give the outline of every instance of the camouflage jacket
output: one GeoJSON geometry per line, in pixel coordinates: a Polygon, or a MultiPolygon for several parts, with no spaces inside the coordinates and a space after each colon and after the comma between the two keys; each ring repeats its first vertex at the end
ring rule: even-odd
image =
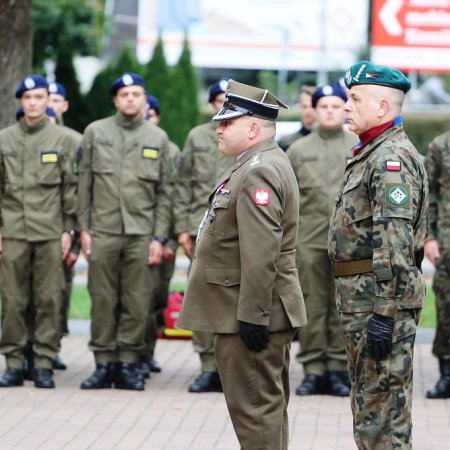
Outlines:
{"type": "Polygon", "coordinates": [[[347,166],[344,179],[340,189],[330,223],[328,251],[332,262],[343,262],[367,259],[372,260],[373,271],[349,276],[336,277],[336,298],[338,309],[344,312],[372,311],[387,316],[395,316],[397,308],[404,309],[421,307],[425,293],[425,285],[421,274],[414,261],[414,253],[423,247],[427,229],[428,197],[428,185],[425,169],[416,150],[409,140],[400,124],[385,131],[368,144],[347,166]]]}
{"type": "Polygon", "coordinates": [[[429,230],[428,239],[437,239],[441,248],[448,250],[450,247],[450,133],[449,131],[435,138],[429,146],[425,162],[429,182],[430,198],[429,223],[429,230]]]}

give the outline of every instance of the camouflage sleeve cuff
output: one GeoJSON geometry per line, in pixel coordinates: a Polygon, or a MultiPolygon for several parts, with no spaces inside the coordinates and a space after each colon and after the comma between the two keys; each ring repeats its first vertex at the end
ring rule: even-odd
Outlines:
{"type": "Polygon", "coordinates": [[[398,303],[397,301],[390,299],[386,299],[377,297],[376,301],[375,302],[373,312],[387,317],[395,317],[397,311],[398,303]]]}

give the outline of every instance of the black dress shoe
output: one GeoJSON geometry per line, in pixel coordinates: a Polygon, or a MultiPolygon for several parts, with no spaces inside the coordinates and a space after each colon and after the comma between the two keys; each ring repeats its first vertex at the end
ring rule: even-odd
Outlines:
{"type": "Polygon", "coordinates": [[[160,365],[156,360],[152,354],[148,360],[147,362],[151,372],[158,373],[162,371],[162,369],[160,365]]]}
{"type": "Polygon", "coordinates": [[[216,392],[223,392],[221,381],[218,372],[201,372],[194,381],[191,385],[189,385],[188,391],[193,393],[216,392]]]}
{"type": "Polygon", "coordinates": [[[346,372],[336,371],[327,371],[326,377],[327,381],[327,392],[329,395],[342,397],[349,396],[350,392],[349,387],[345,383],[343,374],[346,372]]]}
{"type": "Polygon", "coordinates": [[[97,364],[96,369],[88,378],[81,383],[80,388],[83,389],[100,389],[111,388],[114,376],[115,368],[115,363],[109,363],[107,364],[97,364]]]}
{"type": "Polygon", "coordinates": [[[58,354],[52,361],[52,368],[56,370],[66,370],[67,368],[66,364],[65,364],[59,356],[58,354]]]}
{"type": "Polygon", "coordinates": [[[13,387],[22,386],[24,380],[23,375],[23,371],[19,369],[10,368],[8,367],[1,378],[0,379],[0,387],[13,387]]]}
{"type": "Polygon", "coordinates": [[[142,376],[137,370],[135,364],[125,363],[121,363],[116,373],[116,377],[114,383],[116,389],[132,390],[141,391],[145,389],[145,384],[144,380],[142,376]]]}
{"type": "Polygon", "coordinates": [[[147,361],[145,360],[140,360],[137,364],[136,369],[141,376],[145,379],[149,379],[150,377],[150,368],[147,361]]]}
{"type": "Polygon", "coordinates": [[[302,382],[296,389],[296,395],[304,396],[305,395],[319,395],[325,393],[324,384],[324,376],[319,375],[306,374],[302,382]]]}
{"type": "Polygon", "coordinates": [[[42,368],[36,368],[34,374],[34,383],[35,387],[40,388],[55,388],[55,384],[53,380],[53,373],[52,369],[42,368]]]}

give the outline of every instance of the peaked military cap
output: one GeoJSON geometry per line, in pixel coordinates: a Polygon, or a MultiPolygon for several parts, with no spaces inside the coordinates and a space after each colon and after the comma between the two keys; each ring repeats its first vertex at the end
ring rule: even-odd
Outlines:
{"type": "Polygon", "coordinates": [[[227,88],[229,78],[221,78],[215,82],[210,88],[209,91],[209,95],[208,102],[211,103],[215,100],[216,96],[220,94],[225,93],[227,88]]]}
{"type": "Polygon", "coordinates": [[[64,87],[61,83],[57,82],[52,82],[50,83],[49,84],[49,93],[52,94],[56,94],[60,95],[66,99],[66,91],[64,87]]]}
{"type": "Polygon", "coordinates": [[[45,88],[48,92],[49,85],[47,79],[41,75],[37,74],[30,74],[18,84],[16,88],[15,95],[16,98],[21,98],[24,92],[30,90],[41,88],[45,88]]]}
{"type": "Polygon", "coordinates": [[[259,118],[267,120],[276,120],[280,107],[287,109],[289,107],[268,91],[263,89],[244,84],[230,79],[227,86],[226,95],[222,110],[215,115],[212,120],[217,121],[228,120],[245,115],[253,116],[259,118]]]}
{"type": "Polygon", "coordinates": [[[345,91],[339,83],[332,84],[328,84],[318,87],[314,92],[312,96],[312,105],[314,108],[317,106],[317,102],[323,97],[330,96],[336,96],[341,98],[345,103],[347,100],[347,95],[345,91]]]}
{"type": "Polygon", "coordinates": [[[123,87],[132,86],[134,85],[139,86],[145,87],[144,79],[139,75],[135,73],[130,72],[126,72],[113,82],[110,89],[110,94],[114,96],[116,95],[118,90],[123,87]]]}
{"type": "Polygon", "coordinates": [[[364,84],[369,84],[380,85],[398,89],[406,93],[411,89],[411,81],[399,70],[387,66],[375,65],[368,61],[359,61],[348,69],[345,75],[345,83],[349,90],[352,86],[364,84]]]}

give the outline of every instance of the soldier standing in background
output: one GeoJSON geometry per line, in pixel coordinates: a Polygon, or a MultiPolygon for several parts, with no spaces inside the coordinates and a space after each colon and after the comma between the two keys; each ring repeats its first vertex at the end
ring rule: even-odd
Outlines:
{"type": "Polygon", "coordinates": [[[280,107],[287,107],[268,91],[230,80],[222,110],[212,118],[218,122],[219,149],[224,155],[234,158],[234,164],[219,178],[209,196],[209,207],[199,228],[194,258],[178,323],[181,328],[214,332],[214,350],[227,405],[234,428],[242,449],[249,450],[257,449],[286,450],[288,446],[289,365],[291,341],[297,329],[306,322],[305,308],[295,263],[295,245],[298,229],[299,194],[295,176],[286,155],[275,142],[275,122],[280,107]]]}
{"type": "Polygon", "coordinates": [[[293,142],[311,133],[313,127],[316,121],[315,109],[312,105],[312,95],[315,90],[315,86],[304,86],[301,90],[299,99],[301,120],[299,131],[285,136],[279,141],[278,144],[285,152],[293,142]]]}
{"type": "Polygon", "coordinates": [[[337,307],[347,355],[350,375],[354,438],[359,449],[411,448],[411,420],[414,341],[418,322],[425,295],[425,283],[420,270],[424,242],[427,233],[428,189],[425,169],[416,150],[403,130],[400,114],[406,92],[410,89],[411,83],[400,71],[384,66],[377,66],[367,61],[361,61],[350,67],[345,76],[345,82],[350,96],[344,107],[350,130],[358,135],[361,140],[353,150],[354,157],[347,166],[330,224],[329,237],[329,252],[335,275],[337,307]]]}
{"type": "Polygon", "coordinates": [[[113,383],[117,389],[144,390],[144,380],[135,366],[145,345],[145,336],[154,280],[153,267],[162,263],[163,245],[167,242],[168,226],[170,219],[170,194],[167,184],[170,177],[168,139],[164,132],[146,122],[143,116],[143,109],[146,101],[143,77],[133,73],[126,73],[113,82],[110,90],[117,112],[115,116],[96,121],[87,127],[84,134],[79,157],[78,205],[80,238],[82,250],[89,263],[88,288],[92,300],[90,349],[94,352],[96,371],[81,384],[81,389],[94,389],[109,388],[113,383]]]}
{"type": "Polygon", "coordinates": [[[305,376],[296,391],[297,395],[329,394],[339,396],[349,396],[349,386],[346,357],[336,308],[334,278],[327,250],[328,228],[336,194],[342,181],[347,161],[351,158],[351,149],[357,142],[356,135],[343,131],[344,115],[343,107],[348,96],[338,83],[317,88],[311,98],[318,125],[311,134],[294,142],[289,148],[287,152],[298,182],[300,197],[298,238],[297,239],[297,267],[306,307],[308,323],[299,330],[300,351],[297,356],[297,361],[303,365],[305,376]]]}
{"type": "Polygon", "coordinates": [[[428,149],[425,162],[429,183],[430,196],[429,231],[425,245],[425,255],[436,268],[433,280],[433,288],[436,298],[437,326],[432,351],[439,361],[440,377],[435,386],[426,393],[427,398],[450,398],[450,132],[446,132],[433,140],[428,149]]]}
{"type": "MultiPolygon", "coordinates": [[[[211,122],[194,127],[189,133],[178,163],[178,178],[175,189],[174,201],[175,229],[178,236],[178,242],[184,249],[186,256],[191,259],[193,254],[195,238],[199,226],[206,210],[210,191],[219,177],[232,163],[229,158],[222,155],[218,149],[218,138],[216,133],[217,123],[211,122]]],[[[193,336],[194,349],[199,354],[201,362],[201,373],[188,388],[189,392],[195,393],[221,391],[222,389],[214,357],[214,338],[213,333],[194,331],[193,336]]],[[[209,88],[209,102],[216,112],[221,110],[225,96],[225,91],[227,84],[227,79],[221,78],[209,88]]]]}
{"type": "MultiPolygon", "coordinates": [[[[150,374],[146,371],[159,373],[162,369],[160,365],[154,356],[154,352],[157,340],[158,332],[163,329],[165,324],[164,315],[164,310],[167,306],[170,282],[174,274],[176,253],[178,246],[177,238],[174,233],[174,220],[173,207],[172,205],[168,241],[164,246],[163,251],[162,262],[155,270],[156,278],[152,306],[149,316],[148,331],[146,337],[146,346],[145,351],[140,363],[140,371],[148,378],[150,374]]],[[[159,100],[154,96],[148,94],[144,116],[151,124],[157,126],[160,120],[160,105],[159,100]]],[[[177,145],[169,140],[170,183],[173,198],[173,191],[176,181],[176,177],[177,171],[176,167],[180,151],[177,145]]]]}
{"type": "Polygon", "coordinates": [[[72,160],[77,144],[63,129],[50,123],[45,113],[48,100],[48,81],[40,75],[29,75],[19,84],[15,96],[20,99],[24,114],[18,123],[0,131],[1,229],[0,248],[1,262],[0,267],[2,306],[2,334],[0,342],[0,352],[5,355],[7,368],[0,382],[0,387],[23,386],[24,352],[28,337],[25,316],[27,305],[32,297],[35,307],[35,324],[33,350],[34,356],[34,385],[39,388],[54,388],[52,361],[57,355],[60,347],[60,319],[61,299],[64,282],[61,262],[67,258],[72,242],[72,237],[76,222],[75,210],[76,200],[76,178],[72,172],[72,160]]]}

